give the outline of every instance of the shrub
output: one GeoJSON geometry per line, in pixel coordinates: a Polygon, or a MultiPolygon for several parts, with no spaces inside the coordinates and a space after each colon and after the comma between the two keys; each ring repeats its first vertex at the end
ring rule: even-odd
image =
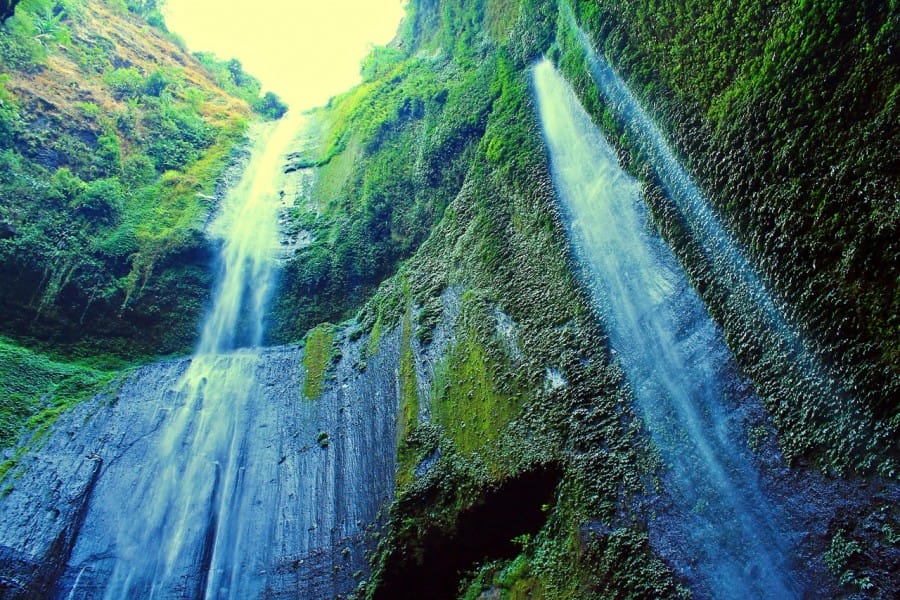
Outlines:
{"type": "Polygon", "coordinates": [[[264,117],[271,119],[279,119],[287,112],[288,106],[274,93],[270,91],[266,93],[263,97],[252,103],[253,110],[264,117]]]}
{"type": "Polygon", "coordinates": [[[104,82],[111,88],[113,95],[116,99],[121,100],[128,98],[138,97],[144,85],[144,79],[138,70],[132,66],[128,68],[119,68],[105,74],[103,78],[104,82]]]}

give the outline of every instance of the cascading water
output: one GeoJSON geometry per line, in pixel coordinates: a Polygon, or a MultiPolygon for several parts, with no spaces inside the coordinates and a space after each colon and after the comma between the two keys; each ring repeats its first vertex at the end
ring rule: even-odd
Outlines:
{"type": "Polygon", "coordinates": [[[560,9],[568,27],[573,31],[583,50],[593,79],[608,105],[628,132],[630,141],[646,156],[663,190],[681,214],[693,240],[699,244],[717,281],[728,290],[730,305],[742,307],[764,338],[769,356],[778,359],[766,359],[767,377],[783,380],[779,387],[806,399],[793,402],[799,406],[827,406],[834,416],[852,414],[855,426],[870,432],[855,439],[846,439],[842,427],[825,434],[835,438],[828,441],[837,447],[849,447],[861,455],[866,453],[865,445],[869,440],[880,436],[871,408],[849,391],[854,387],[846,381],[848,372],[837,378],[822,363],[811,346],[785,316],[786,312],[768,291],[743,251],[722,225],[685,168],[681,165],[659,129],[606,59],[595,51],[586,33],[578,27],[571,9],[566,2],[560,2],[560,9]]]}
{"type": "Polygon", "coordinates": [[[643,418],[664,463],[663,482],[672,505],[650,526],[652,544],[694,584],[696,595],[720,598],[791,598],[801,594],[789,559],[792,542],[783,512],[763,488],[738,415],[741,407],[759,403],[738,376],[723,338],[671,252],[650,223],[638,183],[621,169],[612,149],[581,106],[569,85],[546,59],[534,67],[534,87],[553,174],[575,255],[581,264],[610,337],[611,347],[624,369],[643,418]]]}
{"type": "Polygon", "coordinates": [[[254,591],[238,578],[249,572],[252,562],[260,559],[243,546],[245,527],[253,521],[239,518],[253,505],[244,482],[246,470],[253,457],[247,457],[248,398],[259,394],[257,376],[266,305],[275,279],[275,255],[278,241],[277,218],[279,195],[276,186],[287,147],[301,125],[296,117],[289,116],[257,133],[248,166],[239,184],[230,190],[211,229],[212,237],[221,243],[219,279],[196,352],[175,390],[176,403],[166,421],[152,460],[156,463],[150,471],[158,476],[143,480],[125,508],[117,535],[117,556],[106,593],[107,599],[171,594],[187,571],[202,570],[192,595],[209,598],[230,597],[254,591]]]}
{"type": "Polygon", "coordinates": [[[383,508],[393,496],[396,459],[396,366],[400,348],[397,332],[383,335],[374,354],[365,342],[337,330],[334,340],[344,358],[330,365],[320,396],[311,401],[303,392],[306,375],[303,346],[261,347],[266,306],[284,250],[279,241],[277,213],[283,204],[306,201],[295,177],[310,173],[281,173],[282,158],[302,123],[290,117],[273,125],[258,125],[243,179],[229,192],[209,230],[221,244],[218,281],[194,356],[147,365],[129,374],[119,387],[62,415],[38,448],[21,459],[28,476],[0,498],[0,595],[83,600],[134,598],[294,598],[327,599],[350,593],[368,573],[367,554],[374,549],[383,508]],[[365,344],[367,369],[358,370],[365,344]],[[281,189],[298,189],[283,199],[281,189]]]}

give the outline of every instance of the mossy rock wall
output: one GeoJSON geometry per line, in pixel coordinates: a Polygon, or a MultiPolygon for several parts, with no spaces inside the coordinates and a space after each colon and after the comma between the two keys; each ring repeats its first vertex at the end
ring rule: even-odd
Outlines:
{"type": "Polygon", "coordinates": [[[830,469],[897,476],[897,452],[889,440],[897,435],[898,346],[897,292],[897,185],[888,175],[896,162],[896,140],[888,124],[898,115],[894,90],[898,67],[889,60],[890,34],[898,19],[896,7],[874,3],[689,3],[685,4],[574,2],[572,13],[595,47],[625,79],[661,129],[716,212],[746,252],[789,326],[809,350],[815,364],[799,364],[804,358],[781,351],[784,345],[727,278],[740,279],[716,264],[720,257],[708,256],[663,188],[650,161],[591,79],[582,50],[565,17],[560,19],[558,59],[598,124],[616,144],[624,163],[643,180],[656,223],[676,252],[717,321],[723,326],[730,346],[775,418],[783,450],[789,459],[811,459],[830,469]],[[821,369],[818,384],[808,373],[821,369]]]}
{"type": "MultiPolygon", "coordinates": [[[[808,242],[787,226],[806,196],[805,187],[778,188],[785,168],[809,184],[799,162],[757,161],[748,152],[800,151],[780,128],[795,127],[794,112],[771,112],[770,132],[738,140],[734,119],[751,119],[753,102],[734,92],[713,107],[715,97],[759,62],[753,46],[735,41],[734,36],[764,31],[784,46],[793,12],[818,8],[765,5],[657,7],[636,3],[574,3],[574,15],[651,110],[714,205],[745,246],[803,336],[816,342],[815,358],[844,378],[870,417],[857,420],[823,412],[812,396],[797,393],[783,370],[764,368],[753,352],[761,346],[739,305],[729,305],[652,173],[631,146],[584,69],[579,73],[556,2],[412,2],[397,42],[370,57],[365,84],[333,102],[323,114],[323,143],[296,166],[318,168],[320,180],[312,197],[322,239],[334,243],[333,225],[372,209],[377,195],[384,199],[383,223],[402,223],[411,197],[404,186],[420,189],[423,163],[432,165],[439,207],[413,239],[383,232],[382,248],[405,246],[362,286],[360,277],[350,282],[353,297],[342,312],[374,292],[356,318],[374,348],[382,331],[400,328],[403,349],[398,366],[398,491],[372,579],[358,594],[376,598],[410,594],[476,597],[485,592],[511,598],[676,597],[689,595],[670,568],[652,552],[646,526],[659,487],[657,459],[634,412],[623,376],[607,352],[605,337],[569,256],[531,98],[528,68],[546,50],[561,63],[597,122],[616,144],[625,165],[643,179],[655,222],[673,246],[746,369],[773,410],[780,440],[803,482],[813,478],[805,461],[866,474],[890,464],[891,409],[883,411],[891,382],[890,361],[891,328],[868,327],[847,301],[848,291],[811,298],[801,290],[815,278],[810,255],[790,255],[808,242]],[[528,502],[510,510],[515,543],[496,544],[471,532],[496,500],[521,485],[532,486],[540,518],[528,502]],[[436,161],[421,149],[435,147],[432,118],[453,130],[461,109],[471,112],[466,93],[477,99],[478,127],[465,129],[463,152],[436,161]],[[350,187],[339,184],[381,164],[403,165],[388,179],[350,187]],[[424,370],[417,357],[435,339],[445,345],[441,360],[424,370]],[[643,33],[647,14],[669,29],[668,47],[643,33]],[[435,333],[447,313],[448,289],[458,312],[450,339],[435,333]],[[413,82],[429,82],[422,109],[403,90],[413,82]],[[693,30],[723,34],[702,50],[692,49],[693,30]],[[465,558],[442,569],[433,556],[455,551],[465,558]],[[853,333],[829,330],[831,309],[853,333]],[[749,215],[779,214],[780,229],[749,215]],[[873,424],[878,433],[864,449],[858,443],[873,424]],[[362,135],[346,124],[366,122],[362,135]],[[679,60],[660,57],[670,47],[679,60]]],[[[893,287],[873,273],[865,289],[889,302],[893,287]]],[[[878,30],[887,13],[875,9],[862,15],[864,31],[878,30]]],[[[794,55],[812,81],[824,63],[794,55]]],[[[310,293],[285,287],[286,312],[310,293]]],[[[813,227],[815,235],[844,253],[842,242],[813,227]]],[[[818,558],[822,589],[837,590],[818,558]]],[[[296,256],[294,269],[316,264],[313,254],[296,256]]],[[[861,244],[869,229],[860,225],[847,244],[861,244]]],[[[751,96],[765,104],[772,90],[762,86],[751,96]]],[[[869,219],[854,201],[847,218],[869,219]]],[[[819,140],[839,149],[847,137],[826,140],[822,129],[819,140]]],[[[846,509],[861,516],[881,501],[846,509]]],[[[873,118],[874,127],[884,121],[889,102],[873,118]]],[[[873,152],[887,147],[875,140],[873,152]]]]}

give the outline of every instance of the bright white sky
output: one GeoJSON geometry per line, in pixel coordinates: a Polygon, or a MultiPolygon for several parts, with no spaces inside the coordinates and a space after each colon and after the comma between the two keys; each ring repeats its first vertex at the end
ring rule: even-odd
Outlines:
{"type": "Polygon", "coordinates": [[[348,89],[359,81],[360,64],[373,45],[383,45],[393,38],[403,14],[403,0],[229,0],[165,0],[164,12],[169,29],[183,37],[191,51],[212,51],[221,59],[238,58],[247,72],[261,80],[264,90],[274,91],[295,109],[305,109],[324,104],[332,96],[348,89]]]}

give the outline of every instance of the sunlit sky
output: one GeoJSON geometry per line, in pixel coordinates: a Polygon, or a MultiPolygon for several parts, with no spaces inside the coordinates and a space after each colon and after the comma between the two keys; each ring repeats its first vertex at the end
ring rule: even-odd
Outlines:
{"type": "Polygon", "coordinates": [[[191,51],[212,51],[221,59],[238,58],[246,71],[262,81],[264,90],[274,91],[296,109],[305,109],[323,104],[332,96],[348,89],[358,82],[360,63],[373,45],[385,44],[393,38],[403,14],[403,0],[255,0],[165,0],[164,11],[168,28],[183,38],[191,51]]]}

